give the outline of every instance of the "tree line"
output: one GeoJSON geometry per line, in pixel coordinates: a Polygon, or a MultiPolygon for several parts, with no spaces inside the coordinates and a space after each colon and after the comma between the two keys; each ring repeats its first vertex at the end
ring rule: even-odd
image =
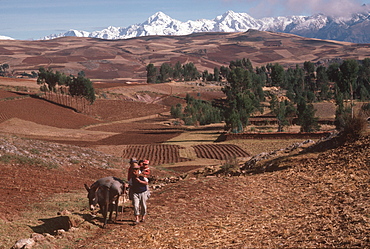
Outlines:
{"type": "Polygon", "coordinates": [[[171,106],[171,115],[175,118],[182,119],[186,125],[205,125],[213,123],[217,123],[222,121],[222,113],[220,109],[216,107],[212,106],[212,104],[207,101],[199,100],[201,99],[196,99],[187,94],[185,99],[186,101],[186,107],[184,107],[179,103],[175,106],[171,106]]]}
{"type": "MultiPolygon", "coordinates": [[[[221,119],[225,121],[225,129],[234,132],[242,132],[248,124],[250,116],[254,113],[262,110],[261,104],[266,98],[270,99],[270,108],[278,120],[279,131],[283,131],[286,126],[291,125],[293,117],[297,117],[298,123],[301,127],[301,131],[306,132],[319,130],[318,120],[315,116],[314,102],[329,100],[335,100],[337,108],[335,122],[337,129],[341,129],[344,125],[346,117],[353,116],[354,100],[366,101],[370,100],[370,57],[359,61],[350,59],[331,63],[326,67],[322,65],[317,65],[309,61],[304,62],[302,66],[298,65],[286,69],[278,63],[273,64],[269,63],[264,66],[254,68],[250,60],[245,58],[240,60],[231,61],[228,67],[215,68],[212,75],[206,71],[196,73],[194,64],[192,64],[193,75],[197,75],[196,79],[206,81],[219,81],[223,86],[222,90],[226,96],[226,100],[219,113],[221,119]],[[286,91],[286,99],[279,101],[277,97],[262,90],[266,86],[274,86],[286,91]]],[[[156,73],[155,82],[166,82],[172,80],[185,80],[184,77],[174,76],[174,71],[178,75],[184,67],[178,62],[174,68],[165,62],[156,73]]],[[[155,71],[153,64],[149,64],[147,68],[155,71]]],[[[178,105],[173,111],[177,114],[180,109],[178,105]]],[[[184,119],[186,114],[182,113],[184,119]]]]}
{"type": "Polygon", "coordinates": [[[200,74],[197,69],[195,65],[191,62],[187,63],[183,65],[178,61],[173,68],[169,63],[163,63],[159,68],[155,67],[152,63],[148,64],[146,68],[147,74],[147,83],[161,83],[168,82],[172,80],[179,81],[191,81],[200,79],[200,74]]]}
{"type": "MultiPolygon", "coordinates": [[[[53,72],[51,68],[46,69],[40,66],[38,74],[37,82],[40,86],[40,90],[46,93],[54,93],[58,96],[69,96],[74,97],[77,99],[85,100],[91,104],[96,100],[95,91],[93,84],[90,79],[86,78],[84,72],[82,71],[79,72],[77,77],[71,75],[67,75],[58,71],[53,72]]],[[[65,103],[63,104],[71,106],[71,104],[65,103]]]]}

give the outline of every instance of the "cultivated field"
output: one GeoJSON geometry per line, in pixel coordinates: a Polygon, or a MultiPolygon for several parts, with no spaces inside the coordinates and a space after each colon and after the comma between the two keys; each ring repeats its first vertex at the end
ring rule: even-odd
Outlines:
{"type": "MultiPolygon", "coordinates": [[[[296,146],[302,140],[235,140],[216,142],[223,131],[223,123],[201,127],[187,127],[174,124],[169,115],[170,106],[183,102],[186,94],[208,100],[223,97],[220,86],[181,82],[150,85],[144,83],[146,64],[151,62],[159,65],[164,62],[194,62],[199,70],[212,70],[216,66],[227,65],[229,61],[249,56],[255,66],[276,62],[292,65],[308,60],[316,61],[339,57],[360,59],[370,56],[369,46],[299,38],[291,35],[252,31],[238,34],[196,34],[184,37],[146,37],[113,42],[95,39],[63,38],[50,41],[0,41],[2,48],[1,60],[18,72],[37,70],[39,66],[48,66],[71,74],[83,70],[93,81],[99,99],[82,113],[32,95],[40,93],[35,80],[0,78],[0,187],[0,248],[9,248],[19,239],[39,235],[35,248],[275,248],[279,247],[296,248],[308,247],[367,248],[370,244],[369,160],[370,156],[369,135],[350,143],[333,142],[328,149],[313,150],[309,153],[288,149],[296,146]],[[117,222],[101,230],[101,216],[93,217],[88,209],[84,183],[92,184],[96,179],[110,175],[126,179],[129,157],[150,159],[153,178],[147,223],[132,227],[132,205],[126,202],[117,222]],[[222,177],[210,174],[232,159],[241,165],[256,154],[275,156],[263,162],[272,172],[233,177],[222,177]],[[263,44],[267,40],[282,40],[282,47],[270,47],[263,44]]],[[[317,115],[326,119],[334,118],[335,106],[332,102],[316,104],[317,115]]],[[[277,127],[272,125],[264,128],[274,131],[277,127]]],[[[324,126],[324,130],[332,130],[332,126],[324,126]]],[[[291,131],[298,131],[298,127],[290,127],[291,131]]]]}
{"type": "Polygon", "coordinates": [[[163,36],[139,37],[130,39],[111,41],[89,38],[66,37],[45,41],[0,40],[0,61],[10,65],[9,73],[15,75],[25,72],[29,73],[33,71],[37,72],[40,66],[47,67],[69,74],[77,75],[78,71],[84,71],[87,77],[101,83],[116,84],[131,82],[145,82],[146,72],[146,67],[150,62],[159,67],[162,63],[170,63],[174,66],[177,61],[183,64],[193,62],[199,71],[213,72],[214,67],[228,66],[230,61],[249,57],[254,67],[265,65],[269,63],[279,63],[290,67],[308,61],[325,63],[329,60],[338,58],[349,59],[363,59],[370,56],[370,47],[366,44],[356,44],[332,41],[326,41],[299,37],[294,35],[251,30],[243,33],[203,33],[184,36],[163,36]],[[270,45],[270,41],[279,42],[279,46],[270,45]]]}

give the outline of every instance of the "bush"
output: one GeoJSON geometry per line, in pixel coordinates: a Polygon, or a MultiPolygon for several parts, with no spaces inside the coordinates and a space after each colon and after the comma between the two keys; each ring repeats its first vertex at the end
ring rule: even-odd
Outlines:
{"type": "Polygon", "coordinates": [[[240,174],[240,169],[238,159],[237,161],[236,157],[230,157],[232,158],[228,158],[225,163],[221,166],[221,171],[225,176],[230,175],[236,175],[240,174]]]}
{"type": "Polygon", "coordinates": [[[363,135],[367,128],[368,127],[367,116],[360,112],[352,117],[348,116],[345,121],[342,133],[346,138],[352,140],[352,139],[356,139],[362,135],[363,135]]]}

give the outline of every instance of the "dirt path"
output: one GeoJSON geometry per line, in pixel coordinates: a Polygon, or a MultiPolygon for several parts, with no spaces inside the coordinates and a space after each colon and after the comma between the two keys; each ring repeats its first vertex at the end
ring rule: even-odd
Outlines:
{"type": "Polygon", "coordinates": [[[157,118],[159,116],[169,115],[169,112],[163,112],[165,113],[160,113],[146,116],[133,118],[121,120],[108,122],[104,123],[89,125],[82,128],[82,129],[87,130],[93,128],[101,127],[104,126],[108,126],[116,124],[119,124],[130,123],[144,120],[157,118]]]}

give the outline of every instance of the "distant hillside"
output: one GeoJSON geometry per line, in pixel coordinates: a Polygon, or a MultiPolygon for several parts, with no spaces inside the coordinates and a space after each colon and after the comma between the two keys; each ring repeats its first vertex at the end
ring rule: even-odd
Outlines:
{"type": "Polygon", "coordinates": [[[269,63],[279,63],[287,66],[291,66],[308,61],[323,63],[340,58],[345,59],[363,59],[370,56],[370,46],[365,44],[356,44],[305,38],[289,34],[251,30],[247,32],[231,33],[220,32],[202,33],[180,36],[149,36],[120,40],[106,40],[91,38],[65,37],[51,40],[41,41],[2,40],[0,50],[1,62],[9,64],[9,73],[17,74],[25,72],[38,71],[40,66],[50,67],[68,74],[76,75],[80,71],[84,71],[87,77],[95,81],[106,81],[125,82],[129,81],[146,82],[146,67],[150,62],[159,67],[164,62],[174,64],[178,61],[183,64],[193,62],[199,71],[207,70],[213,72],[214,67],[228,66],[230,61],[245,58],[249,58],[254,66],[260,66],[269,63]]]}

